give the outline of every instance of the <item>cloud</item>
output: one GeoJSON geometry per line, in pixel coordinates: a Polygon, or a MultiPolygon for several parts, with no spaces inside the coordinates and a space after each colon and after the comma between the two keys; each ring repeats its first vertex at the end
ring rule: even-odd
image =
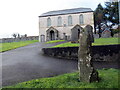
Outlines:
{"type": "Polygon", "coordinates": [[[6,35],[11,34],[15,32],[17,32],[21,34],[36,35],[38,35],[39,30],[38,27],[38,16],[43,13],[54,10],[68,9],[73,8],[84,7],[88,7],[94,9],[98,6],[96,5],[101,2],[102,3],[105,1],[103,0],[1,0],[0,3],[0,9],[1,13],[0,22],[1,27],[0,28],[0,34],[3,34],[0,36],[5,36],[6,38],[6,35]]]}

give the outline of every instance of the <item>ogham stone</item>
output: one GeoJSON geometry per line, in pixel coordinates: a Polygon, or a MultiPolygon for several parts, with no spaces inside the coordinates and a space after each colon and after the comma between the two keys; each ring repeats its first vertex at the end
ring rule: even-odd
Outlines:
{"type": "Polygon", "coordinates": [[[92,62],[93,59],[91,47],[92,46],[92,42],[94,42],[94,39],[92,30],[92,26],[88,25],[83,29],[83,31],[84,32],[80,33],[80,45],[78,53],[78,67],[80,74],[79,73],[79,78],[81,82],[90,82],[88,83],[93,82],[98,82],[99,78],[98,77],[98,73],[94,68],[92,62]]]}

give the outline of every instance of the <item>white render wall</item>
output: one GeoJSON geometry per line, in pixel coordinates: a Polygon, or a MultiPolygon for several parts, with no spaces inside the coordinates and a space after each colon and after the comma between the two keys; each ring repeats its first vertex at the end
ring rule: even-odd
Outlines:
{"type": "Polygon", "coordinates": [[[71,36],[71,30],[75,25],[79,24],[79,16],[82,14],[84,18],[84,24],[79,26],[84,27],[89,24],[89,25],[93,26],[94,29],[94,25],[93,12],[88,12],[86,13],[81,13],[73,14],[61,15],[51,16],[43,17],[39,17],[39,41],[40,39],[40,35],[45,35],[45,41],[46,39],[46,33],[47,35],[46,31],[51,27],[47,27],[47,18],[50,17],[51,19],[51,26],[58,30],[59,32],[59,36],[62,40],[63,36],[63,33],[66,33],[67,36],[71,36]],[[62,26],[57,26],[58,22],[57,21],[59,16],[63,17],[62,18],[62,26]],[[72,25],[70,26],[68,26],[68,16],[71,15],[72,17],[72,25]],[[66,27],[63,27],[64,24],[66,24],[66,27]]]}

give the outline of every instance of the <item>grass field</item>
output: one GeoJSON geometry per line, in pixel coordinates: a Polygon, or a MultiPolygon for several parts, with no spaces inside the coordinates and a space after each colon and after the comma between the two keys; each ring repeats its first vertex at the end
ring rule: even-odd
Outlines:
{"type": "MultiPolygon", "coordinates": [[[[25,46],[32,43],[38,42],[38,40],[33,40],[31,41],[23,41],[19,42],[5,43],[0,43],[0,52],[2,52],[6,51],[20,47],[25,46]]],[[[95,42],[91,45],[107,45],[120,44],[120,40],[119,42],[120,37],[119,39],[117,38],[98,38],[100,39],[95,39],[95,42]]],[[[74,43],[68,42],[66,43],[60,44],[52,47],[52,48],[57,47],[75,47],[79,46],[79,43],[74,43]]],[[[48,44],[60,42],[65,41],[63,40],[55,40],[53,41],[49,41],[45,43],[48,44]]]]}
{"type": "Polygon", "coordinates": [[[120,74],[120,70],[116,69],[112,69],[112,68],[110,69],[106,69],[98,70],[99,74],[99,76],[101,79],[98,83],[96,82],[92,83],[88,83],[78,82],[79,77],[78,72],[70,73],[57,76],[49,78],[45,78],[37,79],[21,83],[11,86],[5,87],[6,88],[118,88],[118,76],[119,78],[118,71],[120,74]]]}
{"type": "MultiPolygon", "coordinates": [[[[117,38],[98,38],[100,39],[95,39],[94,43],[91,45],[107,45],[120,44],[119,40],[120,38],[119,39],[117,38]]],[[[79,43],[74,43],[68,42],[66,43],[60,44],[52,47],[52,48],[57,47],[78,47],[79,45],[79,43]]]]}
{"type": "Polygon", "coordinates": [[[38,40],[33,40],[29,41],[22,41],[18,42],[4,43],[0,43],[0,52],[9,51],[7,50],[15,49],[19,47],[25,46],[33,43],[38,42],[38,40]]]}
{"type": "Polygon", "coordinates": [[[48,44],[60,42],[64,41],[66,40],[52,40],[54,41],[49,41],[45,43],[48,44]]]}

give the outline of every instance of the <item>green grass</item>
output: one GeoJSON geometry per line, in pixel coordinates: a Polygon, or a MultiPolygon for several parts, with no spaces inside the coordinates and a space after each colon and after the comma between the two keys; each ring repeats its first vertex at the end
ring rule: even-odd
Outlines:
{"type": "Polygon", "coordinates": [[[65,43],[59,44],[57,45],[50,48],[62,47],[78,47],[79,45],[79,43],[74,43],[69,42],[65,43]]]}
{"type": "MultiPolygon", "coordinates": [[[[94,43],[91,45],[109,45],[120,44],[120,42],[118,42],[118,38],[98,38],[100,39],[95,39],[94,43]]],[[[78,47],[79,45],[79,43],[74,43],[68,42],[66,43],[60,44],[52,47],[52,48],[57,47],[78,47]]],[[[120,38],[119,37],[119,39],[120,39],[120,38]]]]}
{"type": "Polygon", "coordinates": [[[49,78],[42,78],[33,80],[20,83],[17,84],[12,86],[4,87],[7,88],[118,88],[118,71],[120,74],[120,70],[116,69],[112,69],[112,68],[110,69],[106,69],[98,70],[99,74],[99,76],[101,79],[98,83],[96,82],[92,83],[88,83],[78,82],[79,76],[78,72],[70,73],[57,76],[49,78]]]}
{"type": "Polygon", "coordinates": [[[29,41],[22,41],[18,42],[4,43],[0,43],[0,52],[2,52],[10,50],[15,49],[19,47],[25,46],[33,43],[38,42],[38,40],[33,40],[29,41]]]}
{"type": "Polygon", "coordinates": [[[54,41],[49,41],[45,43],[48,44],[60,42],[64,41],[66,40],[52,40],[54,41]]]}
{"type": "Polygon", "coordinates": [[[107,45],[120,44],[120,42],[118,41],[120,38],[98,38],[100,39],[95,39],[95,43],[94,41],[93,45],[107,45]]]}

